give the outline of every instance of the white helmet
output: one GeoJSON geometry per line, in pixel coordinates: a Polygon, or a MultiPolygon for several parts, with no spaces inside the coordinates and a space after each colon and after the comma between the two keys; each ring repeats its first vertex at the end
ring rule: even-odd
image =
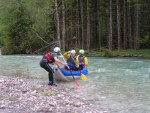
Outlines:
{"type": "Polygon", "coordinates": [[[82,49],[80,50],[79,51],[80,54],[84,54],[86,52],[82,49]]]}
{"type": "Polygon", "coordinates": [[[59,47],[55,47],[53,51],[56,52],[60,52],[60,48],[59,47]]]}
{"type": "Polygon", "coordinates": [[[71,50],[70,53],[72,54],[76,54],[76,51],[75,50],[71,50]]]}

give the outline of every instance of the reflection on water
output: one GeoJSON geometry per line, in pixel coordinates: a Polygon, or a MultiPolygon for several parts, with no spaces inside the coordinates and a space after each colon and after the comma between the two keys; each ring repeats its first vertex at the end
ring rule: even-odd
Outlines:
{"type": "MultiPolygon", "coordinates": [[[[81,87],[81,89],[77,91],[81,97],[90,101],[94,104],[95,109],[97,109],[105,111],[109,111],[112,113],[150,113],[150,60],[135,59],[131,59],[111,58],[110,59],[106,58],[97,58],[91,57],[93,58],[89,58],[89,74],[87,75],[88,79],[87,81],[78,80],[79,83],[81,87]]],[[[0,75],[17,75],[22,74],[23,76],[27,76],[41,78],[47,78],[47,72],[45,72],[41,67],[40,69],[39,63],[42,56],[24,56],[19,55],[15,56],[0,56],[0,75]]],[[[68,87],[75,87],[75,86],[74,82],[70,83],[63,83],[68,87]]]]}

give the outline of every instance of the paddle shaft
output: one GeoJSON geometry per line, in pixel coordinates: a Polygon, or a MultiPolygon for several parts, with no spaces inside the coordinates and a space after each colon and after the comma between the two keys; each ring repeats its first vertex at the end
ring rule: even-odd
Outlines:
{"type": "MultiPolygon", "coordinates": [[[[80,65],[79,64],[79,69],[82,81],[83,80],[86,80],[87,79],[86,75],[82,74],[81,71],[80,65]],[[82,76],[84,76],[84,79],[83,78],[82,76]]],[[[75,60],[71,57],[74,62],[75,64],[75,60]]]]}
{"type": "MultiPolygon", "coordinates": [[[[67,68],[69,69],[74,81],[78,89],[79,87],[80,89],[80,87],[77,81],[73,75],[71,70],[67,64],[67,68]]],[[[60,52],[60,54],[63,58],[64,62],[66,62],[66,61],[62,54],[60,52]]]]}

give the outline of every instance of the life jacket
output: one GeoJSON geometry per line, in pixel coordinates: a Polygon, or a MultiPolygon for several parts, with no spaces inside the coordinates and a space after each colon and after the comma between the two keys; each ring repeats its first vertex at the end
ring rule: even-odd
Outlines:
{"type": "Polygon", "coordinates": [[[53,61],[52,55],[51,57],[52,52],[49,52],[45,54],[44,57],[47,58],[49,63],[52,63],[53,61]]]}
{"type": "Polygon", "coordinates": [[[87,57],[78,55],[76,60],[76,64],[77,66],[82,65],[83,62],[86,67],[88,65],[88,61],[87,57]]]}
{"type": "Polygon", "coordinates": [[[84,60],[85,56],[80,56],[78,57],[79,63],[82,63],[84,60]]]}
{"type": "Polygon", "coordinates": [[[68,62],[71,66],[75,66],[75,63],[74,58],[71,57],[71,54],[67,61],[67,64],[68,62]]]}
{"type": "Polygon", "coordinates": [[[70,53],[66,52],[62,55],[66,58],[65,59],[69,60],[68,59],[70,58],[70,53]]]}
{"type": "Polygon", "coordinates": [[[67,63],[70,69],[76,71],[79,69],[77,68],[76,65],[74,58],[72,58],[71,55],[67,61],[67,63]]]}

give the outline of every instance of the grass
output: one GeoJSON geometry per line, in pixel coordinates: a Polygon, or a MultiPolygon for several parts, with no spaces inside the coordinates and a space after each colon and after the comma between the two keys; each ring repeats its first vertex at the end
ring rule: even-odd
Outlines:
{"type": "Polygon", "coordinates": [[[9,101],[14,101],[17,100],[13,97],[9,97],[9,101]]]}
{"type": "Polygon", "coordinates": [[[121,56],[126,55],[129,56],[127,55],[131,56],[134,56],[146,58],[150,58],[150,49],[136,50],[132,50],[128,49],[130,50],[118,50],[112,51],[112,54],[116,56],[121,56]]]}
{"type": "Polygon", "coordinates": [[[50,96],[57,96],[57,93],[53,91],[46,91],[42,93],[42,96],[47,96],[45,97],[50,96]]]}
{"type": "Polygon", "coordinates": [[[113,51],[113,54],[123,55],[127,54],[140,55],[149,55],[150,57],[150,50],[149,49],[139,50],[133,50],[127,49],[129,50],[117,50],[113,51]]]}
{"type": "Polygon", "coordinates": [[[137,50],[129,49],[125,50],[121,49],[122,50],[116,50],[110,51],[107,49],[98,49],[100,50],[96,50],[88,52],[84,55],[89,56],[96,56],[111,57],[120,56],[124,57],[122,56],[131,57],[139,57],[146,58],[150,59],[150,49],[143,49],[137,50]]]}

